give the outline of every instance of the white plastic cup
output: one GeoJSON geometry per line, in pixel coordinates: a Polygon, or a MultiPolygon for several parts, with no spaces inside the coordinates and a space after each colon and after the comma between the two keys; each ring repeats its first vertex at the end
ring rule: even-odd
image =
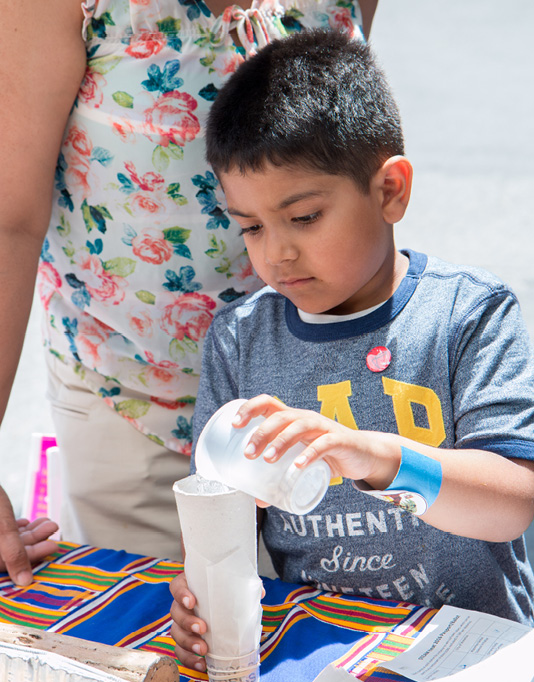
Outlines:
{"type": "Polygon", "coordinates": [[[331,476],[330,466],[323,460],[317,460],[303,469],[297,468],[293,460],[306,448],[301,442],[291,447],[277,462],[269,463],[261,456],[254,459],[245,458],[244,451],[253,433],[265,419],[261,417],[254,418],[244,428],[235,428],[231,423],[238,410],[246,401],[241,398],[225,404],[210,418],[200,435],[196,448],[195,459],[198,474],[206,479],[218,481],[244,492],[255,498],[293,514],[304,515],[314,509],[324,496],[328,488],[331,476]]]}

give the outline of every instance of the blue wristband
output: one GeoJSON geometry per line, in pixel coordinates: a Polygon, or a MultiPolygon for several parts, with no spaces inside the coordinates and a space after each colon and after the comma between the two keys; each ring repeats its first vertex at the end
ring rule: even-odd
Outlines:
{"type": "Polygon", "coordinates": [[[442,468],[440,462],[408,448],[401,446],[401,463],[395,478],[385,491],[394,491],[398,493],[409,492],[422,497],[427,510],[434,503],[440,492],[442,481],[442,468]]]}
{"type": "Polygon", "coordinates": [[[385,490],[373,490],[363,481],[354,481],[353,485],[360,491],[393,504],[418,516],[424,514],[437,498],[441,489],[442,479],[442,468],[440,462],[408,448],[401,446],[401,462],[398,472],[391,484],[385,490]]]}

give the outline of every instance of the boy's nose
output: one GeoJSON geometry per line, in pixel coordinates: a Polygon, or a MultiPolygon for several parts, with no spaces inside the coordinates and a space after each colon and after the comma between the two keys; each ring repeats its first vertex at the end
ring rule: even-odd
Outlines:
{"type": "Polygon", "coordinates": [[[296,260],[297,254],[297,250],[295,246],[286,240],[281,239],[274,236],[270,236],[265,240],[264,247],[264,259],[267,264],[273,266],[279,265],[286,261],[296,260]]]}

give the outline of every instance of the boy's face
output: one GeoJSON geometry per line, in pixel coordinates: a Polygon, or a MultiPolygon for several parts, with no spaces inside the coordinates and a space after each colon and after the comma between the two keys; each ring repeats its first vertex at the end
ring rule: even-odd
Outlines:
{"type": "Polygon", "coordinates": [[[387,223],[383,216],[381,191],[372,181],[370,195],[363,194],[352,179],[309,170],[299,167],[279,167],[267,164],[261,171],[249,171],[244,175],[235,169],[220,174],[229,212],[241,225],[246,246],[254,268],[264,282],[292,301],[301,310],[310,313],[348,314],[366,309],[387,300],[394,290],[405,269],[394,246],[392,225],[387,223]]]}

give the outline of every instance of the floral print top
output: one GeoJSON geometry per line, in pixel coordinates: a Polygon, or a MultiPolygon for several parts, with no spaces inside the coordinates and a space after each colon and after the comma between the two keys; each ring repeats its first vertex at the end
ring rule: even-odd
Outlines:
{"type": "Polygon", "coordinates": [[[204,160],[204,126],[208,109],[228,75],[232,73],[244,58],[269,41],[305,27],[341,27],[353,34],[360,33],[361,16],[357,0],[287,0],[285,6],[276,0],[256,1],[248,11],[232,5],[216,18],[202,0],[87,0],[84,4],[84,36],[87,52],[87,70],[66,128],[57,167],[52,215],[39,266],[38,289],[45,308],[45,342],[51,353],[73,366],[92,390],[148,437],[180,453],[191,453],[191,418],[197,389],[202,339],[218,307],[259,286],[245,253],[238,227],[226,214],[216,178],[204,160]],[[236,45],[230,32],[235,30],[242,45],[236,45]]]}

